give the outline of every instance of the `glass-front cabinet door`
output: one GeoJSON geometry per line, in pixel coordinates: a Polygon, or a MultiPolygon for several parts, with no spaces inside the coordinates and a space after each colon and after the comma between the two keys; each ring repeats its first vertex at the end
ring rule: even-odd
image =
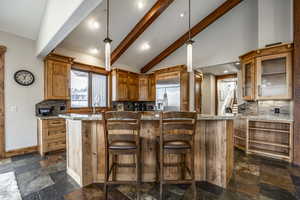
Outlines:
{"type": "Polygon", "coordinates": [[[242,63],[242,77],[243,75],[242,81],[243,79],[242,95],[244,100],[254,100],[255,96],[255,75],[254,60],[250,60],[242,63]]]}
{"type": "Polygon", "coordinates": [[[291,74],[292,58],[291,53],[284,53],[275,55],[265,56],[257,58],[257,99],[263,100],[264,99],[292,99],[292,72],[291,74]]]}

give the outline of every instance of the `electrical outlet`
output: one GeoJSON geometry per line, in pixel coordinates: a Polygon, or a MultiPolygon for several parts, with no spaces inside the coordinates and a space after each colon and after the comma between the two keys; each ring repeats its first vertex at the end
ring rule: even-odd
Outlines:
{"type": "Polygon", "coordinates": [[[280,108],[275,108],[274,111],[275,114],[280,114],[280,108]]]}

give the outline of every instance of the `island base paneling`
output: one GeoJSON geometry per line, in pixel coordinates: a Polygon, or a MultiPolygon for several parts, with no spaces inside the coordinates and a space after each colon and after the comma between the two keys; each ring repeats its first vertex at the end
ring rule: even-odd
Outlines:
{"type": "MultiPolygon", "coordinates": [[[[213,184],[226,188],[228,182],[231,176],[233,168],[233,120],[199,120],[197,124],[195,139],[195,168],[197,181],[207,181],[213,184]]],[[[67,119],[67,173],[71,176],[82,186],[94,183],[102,183],[104,180],[104,156],[105,150],[102,120],[94,121],[75,120],[67,119]]],[[[159,135],[159,120],[142,120],[141,124],[142,162],[142,182],[153,182],[157,180],[157,142],[157,138],[159,135]]],[[[119,168],[114,172],[117,180],[135,180],[135,168],[119,168]]],[[[181,178],[181,169],[178,167],[169,167],[165,169],[165,178],[169,180],[176,180],[181,178]]],[[[118,163],[133,163],[134,159],[133,155],[122,155],[118,157],[118,163]]],[[[182,159],[174,155],[167,155],[164,162],[174,163],[182,159]]]]}

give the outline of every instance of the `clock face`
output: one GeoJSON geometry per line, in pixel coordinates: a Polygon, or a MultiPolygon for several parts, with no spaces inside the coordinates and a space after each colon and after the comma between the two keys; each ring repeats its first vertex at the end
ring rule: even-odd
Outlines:
{"type": "Polygon", "coordinates": [[[14,75],[14,78],[17,83],[24,86],[28,86],[34,83],[34,75],[30,72],[26,70],[21,70],[17,71],[14,75]]]}

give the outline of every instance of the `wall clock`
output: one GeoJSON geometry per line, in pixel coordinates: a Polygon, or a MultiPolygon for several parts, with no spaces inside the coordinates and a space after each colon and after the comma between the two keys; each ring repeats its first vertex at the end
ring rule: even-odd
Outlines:
{"type": "Polygon", "coordinates": [[[23,86],[28,86],[33,84],[35,80],[35,78],[33,74],[29,71],[25,70],[20,70],[16,72],[15,71],[14,77],[15,81],[19,84],[23,86]]]}

